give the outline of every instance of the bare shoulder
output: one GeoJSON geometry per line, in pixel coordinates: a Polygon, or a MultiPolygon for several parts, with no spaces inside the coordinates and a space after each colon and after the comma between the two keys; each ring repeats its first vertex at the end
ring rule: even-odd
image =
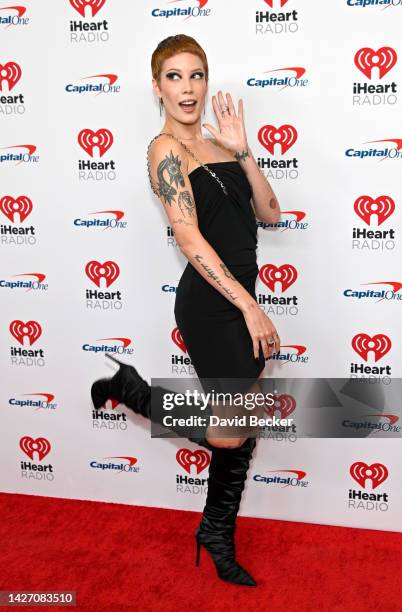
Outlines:
{"type": "Polygon", "coordinates": [[[165,134],[161,134],[150,142],[148,146],[148,155],[151,166],[166,167],[171,166],[175,166],[183,172],[187,173],[188,167],[188,156],[183,146],[177,141],[171,137],[165,134]]]}

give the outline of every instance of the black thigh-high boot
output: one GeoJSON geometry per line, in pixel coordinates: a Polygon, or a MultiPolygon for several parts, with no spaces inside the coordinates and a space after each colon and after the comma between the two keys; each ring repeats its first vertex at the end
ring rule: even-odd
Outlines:
{"type": "Polygon", "coordinates": [[[201,521],[195,533],[197,548],[196,565],[199,564],[200,548],[202,544],[211,555],[215,564],[218,576],[223,580],[237,584],[251,586],[256,586],[256,582],[248,572],[238,564],[235,558],[235,546],[234,541],[235,523],[250,461],[257,441],[254,437],[249,437],[239,448],[213,448],[209,472],[207,497],[201,521]]]}
{"type": "Polygon", "coordinates": [[[91,395],[94,406],[97,409],[104,405],[107,399],[115,399],[137,413],[175,433],[212,451],[217,448],[207,441],[205,436],[209,423],[209,417],[213,414],[209,405],[202,412],[204,423],[196,427],[180,426],[165,427],[162,419],[168,415],[173,419],[188,418],[190,414],[188,406],[174,406],[173,410],[166,411],[163,406],[164,393],[175,394],[175,392],[160,386],[151,386],[142,378],[134,367],[120,361],[115,357],[107,353],[106,356],[119,364],[119,369],[113,377],[99,379],[92,384],[91,395]]]}

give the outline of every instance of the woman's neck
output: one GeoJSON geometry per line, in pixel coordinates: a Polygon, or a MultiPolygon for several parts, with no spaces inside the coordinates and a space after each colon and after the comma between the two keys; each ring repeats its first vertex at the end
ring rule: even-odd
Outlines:
{"type": "Polygon", "coordinates": [[[192,141],[196,141],[205,142],[201,132],[200,125],[199,121],[193,125],[184,125],[176,121],[173,121],[168,119],[163,127],[162,132],[169,133],[182,140],[192,141]]]}

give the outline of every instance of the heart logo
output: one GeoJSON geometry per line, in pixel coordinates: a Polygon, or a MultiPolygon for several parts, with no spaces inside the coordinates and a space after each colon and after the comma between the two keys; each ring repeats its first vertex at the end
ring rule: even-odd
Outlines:
{"type": "Polygon", "coordinates": [[[354,62],[356,66],[367,78],[371,79],[372,70],[375,66],[379,68],[379,77],[380,79],[392,69],[396,63],[397,59],[397,53],[392,47],[382,47],[375,51],[371,48],[365,47],[357,51],[354,57],[354,62]]]}
{"type": "Polygon", "coordinates": [[[387,219],[392,215],[395,209],[395,203],[393,199],[386,195],[382,195],[374,199],[371,196],[363,195],[355,200],[354,205],[354,211],[366,224],[370,226],[372,216],[377,215],[378,222],[378,226],[382,224],[387,219]]]}
{"type": "Polygon", "coordinates": [[[372,481],[372,489],[374,489],[387,479],[389,473],[387,467],[380,463],[374,463],[369,465],[361,461],[353,463],[350,467],[350,474],[355,481],[363,488],[365,488],[367,478],[372,481]]]}
{"type": "MultiPolygon", "coordinates": [[[[267,4],[271,7],[269,8],[273,8],[273,0],[264,0],[266,4],[267,4]]],[[[280,0],[280,6],[281,8],[286,4],[288,0],[280,0]]]]}
{"type": "Polygon", "coordinates": [[[182,448],[177,451],[176,456],[177,461],[185,471],[191,474],[191,466],[195,466],[197,475],[205,469],[209,465],[210,461],[210,456],[206,451],[202,450],[191,451],[191,450],[186,448],[182,448]]]}
{"type": "Polygon", "coordinates": [[[259,271],[259,277],[264,284],[273,292],[275,291],[275,283],[280,282],[282,292],[284,292],[294,283],[298,276],[296,268],[290,264],[284,264],[280,266],[276,266],[273,264],[264,264],[259,271]]]}
{"type": "Polygon", "coordinates": [[[21,76],[21,69],[19,65],[15,62],[8,62],[4,65],[0,64],[0,91],[3,91],[2,86],[3,81],[7,81],[8,85],[9,92],[16,84],[19,80],[21,76]]]}
{"type": "Polygon", "coordinates": [[[176,327],[172,330],[171,334],[171,338],[175,344],[182,352],[187,353],[187,350],[182,337],[180,331],[178,327],[176,327]]]}
{"type": "Polygon", "coordinates": [[[291,125],[285,124],[276,129],[274,125],[266,125],[261,128],[258,133],[258,140],[267,150],[272,155],[274,155],[274,148],[276,144],[280,144],[281,152],[282,156],[290,148],[291,148],[297,139],[297,130],[291,125]]]}
{"type": "Polygon", "coordinates": [[[51,450],[51,446],[49,441],[43,437],[39,437],[35,439],[29,436],[25,436],[20,439],[19,444],[24,453],[33,461],[35,451],[41,461],[51,450]]]}
{"type": "Polygon", "coordinates": [[[100,157],[102,157],[106,151],[110,148],[113,143],[113,135],[108,129],[102,128],[95,132],[90,129],[84,129],[80,131],[77,138],[80,146],[87,154],[93,157],[93,153],[94,147],[98,147],[100,157]]]}
{"type": "Polygon", "coordinates": [[[116,279],[120,275],[120,270],[118,264],[112,261],[107,261],[102,264],[97,261],[93,260],[88,262],[85,268],[85,272],[88,277],[93,282],[100,288],[101,279],[104,278],[106,282],[106,287],[109,287],[116,279]]]}
{"type": "Polygon", "coordinates": [[[390,338],[384,334],[377,334],[371,337],[365,333],[358,333],[353,338],[351,344],[356,353],[366,361],[368,361],[368,355],[369,351],[373,351],[375,358],[375,362],[382,358],[391,348],[392,344],[390,338]]]}
{"type": "Polygon", "coordinates": [[[11,333],[22,346],[24,343],[24,337],[28,337],[30,346],[40,337],[42,333],[42,329],[40,325],[37,321],[30,320],[25,323],[20,320],[15,320],[10,323],[9,329],[11,333]]]}
{"type": "Polygon", "coordinates": [[[91,10],[91,17],[93,18],[103,6],[107,0],[70,0],[71,6],[85,19],[85,6],[89,6],[91,10]]]}
{"type": "Polygon", "coordinates": [[[31,212],[33,207],[32,202],[27,196],[20,196],[15,199],[11,195],[7,195],[0,198],[0,209],[3,214],[13,223],[15,222],[15,216],[18,212],[20,221],[22,223],[25,219],[31,212]]]}
{"type": "Polygon", "coordinates": [[[276,412],[279,410],[280,414],[280,418],[286,418],[295,410],[296,406],[296,401],[294,397],[288,394],[274,395],[274,402],[272,405],[268,405],[264,408],[264,412],[270,417],[274,417],[276,412]]]}

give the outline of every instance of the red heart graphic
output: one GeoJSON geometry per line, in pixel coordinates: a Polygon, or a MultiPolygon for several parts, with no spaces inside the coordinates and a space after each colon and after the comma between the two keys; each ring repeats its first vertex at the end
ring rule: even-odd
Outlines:
{"type": "Polygon", "coordinates": [[[209,465],[210,461],[210,457],[208,453],[204,450],[200,450],[192,451],[186,448],[182,448],[177,451],[176,455],[176,459],[179,464],[191,475],[191,466],[195,464],[197,475],[201,472],[209,465]]]}
{"type": "Polygon", "coordinates": [[[366,480],[371,478],[372,484],[372,489],[374,489],[387,479],[388,475],[388,469],[384,464],[376,463],[369,465],[361,461],[353,463],[350,467],[350,474],[359,485],[365,488],[366,480]]]}

